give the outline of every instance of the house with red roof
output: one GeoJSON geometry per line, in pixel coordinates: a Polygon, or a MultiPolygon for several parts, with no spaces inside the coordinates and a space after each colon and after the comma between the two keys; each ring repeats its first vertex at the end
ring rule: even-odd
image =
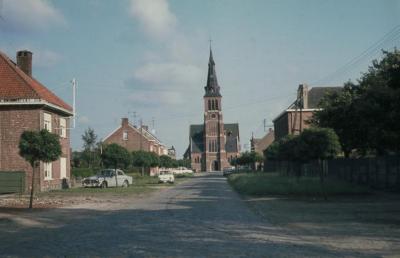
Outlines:
{"type": "MultiPolygon", "coordinates": [[[[35,131],[45,129],[60,136],[60,141],[62,148],[62,154],[59,160],[48,163],[40,162],[40,174],[35,170],[35,189],[46,190],[61,188],[63,182],[70,180],[70,145],[69,122],[71,116],[73,116],[73,109],[69,105],[34,78],[32,76],[32,52],[25,50],[17,52],[16,63],[0,51],[0,171],[6,171],[11,173],[14,171],[25,171],[25,182],[30,182],[33,175],[31,165],[20,156],[18,147],[21,134],[26,130],[35,131]]],[[[25,184],[25,190],[29,190],[30,184],[25,184]]]]}

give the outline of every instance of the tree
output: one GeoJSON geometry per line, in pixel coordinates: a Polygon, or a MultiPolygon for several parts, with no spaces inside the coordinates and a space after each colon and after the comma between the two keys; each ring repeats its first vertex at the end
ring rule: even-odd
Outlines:
{"type": "Polygon", "coordinates": [[[166,155],[161,155],[159,158],[160,163],[160,167],[166,168],[170,168],[173,167],[173,161],[171,157],[166,155]]]}
{"type": "Polygon", "coordinates": [[[134,151],[132,154],[132,164],[137,167],[141,167],[142,169],[142,177],[144,174],[144,168],[149,168],[158,166],[160,162],[158,155],[153,152],[149,152],[140,150],[138,151],[134,151]]]}
{"type": "MultiPolygon", "coordinates": [[[[103,164],[108,168],[114,168],[115,170],[120,167],[122,168],[126,168],[130,165],[131,161],[131,154],[123,147],[117,144],[113,143],[114,144],[110,144],[105,147],[101,156],[103,164]]],[[[117,173],[116,173],[115,174],[116,182],[116,186],[118,186],[117,179],[117,173]]]]}
{"type": "Polygon", "coordinates": [[[341,145],[346,157],[354,150],[363,155],[370,153],[374,153],[379,155],[396,152],[400,152],[400,52],[396,48],[393,52],[383,51],[383,57],[381,61],[374,60],[366,73],[355,83],[350,82],[346,83],[342,92],[334,95],[325,97],[321,103],[322,110],[316,112],[312,123],[320,127],[328,127],[333,128],[339,137],[341,145]]]}
{"type": "Polygon", "coordinates": [[[84,134],[82,136],[84,152],[83,152],[81,157],[86,161],[89,167],[92,167],[95,159],[95,154],[94,150],[96,146],[97,135],[95,133],[93,129],[89,127],[89,128],[85,130],[84,134]]]}
{"type": "Polygon", "coordinates": [[[61,146],[59,140],[59,136],[51,133],[44,129],[38,132],[32,131],[27,131],[23,132],[20,138],[19,147],[19,153],[25,160],[29,162],[32,168],[32,174],[31,189],[30,198],[29,209],[32,209],[33,203],[34,186],[34,182],[35,168],[37,168],[40,161],[45,162],[51,162],[56,160],[60,157],[62,153],[61,146]]]}

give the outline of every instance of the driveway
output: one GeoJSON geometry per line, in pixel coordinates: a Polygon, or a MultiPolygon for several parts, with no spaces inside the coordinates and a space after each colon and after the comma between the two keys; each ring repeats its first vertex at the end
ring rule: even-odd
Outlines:
{"type": "Polygon", "coordinates": [[[161,190],[147,198],[137,199],[126,199],[116,202],[94,204],[88,203],[59,209],[29,212],[16,211],[11,214],[0,214],[0,257],[40,257],[44,256],[71,257],[81,256],[92,257],[125,257],[129,256],[142,257],[309,257],[363,257],[360,253],[330,249],[316,242],[305,241],[285,229],[274,226],[255,214],[228,185],[225,178],[219,172],[198,175],[174,187],[161,190]]]}

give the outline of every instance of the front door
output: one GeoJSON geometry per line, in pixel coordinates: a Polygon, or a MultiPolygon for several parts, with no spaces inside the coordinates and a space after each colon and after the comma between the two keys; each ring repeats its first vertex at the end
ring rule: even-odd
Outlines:
{"type": "Polygon", "coordinates": [[[214,160],[212,164],[213,164],[212,169],[214,171],[219,171],[220,170],[219,167],[219,162],[216,160],[214,160]]]}

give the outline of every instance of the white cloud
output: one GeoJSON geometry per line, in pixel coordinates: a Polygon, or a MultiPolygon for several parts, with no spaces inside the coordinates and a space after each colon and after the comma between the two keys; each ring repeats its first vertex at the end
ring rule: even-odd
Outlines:
{"type": "Polygon", "coordinates": [[[136,18],[143,27],[145,33],[153,37],[159,38],[163,38],[171,34],[175,29],[176,24],[177,20],[174,14],[169,10],[169,6],[167,0],[131,0],[130,8],[129,10],[131,15],[136,18]]]}
{"type": "Polygon", "coordinates": [[[154,107],[163,106],[177,105],[182,103],[184,99],[183,98],[182,94],[180,92],[172,91],[167,91],[159,92],[161,91],[141,90],[143,91],[138,91],[128,96],[128,102],[135,106],[143,106],[145,107],[150,106],[154,107]]]}
{"type": "Polygon", "coordinates": [[[189,64],[185,64],[170,62],[171,63],[165,62],[167,63],[148,63],[137,69],[134,73],[134,78],[139,81],[147,84],[156,85],[168,85],[173,88],[179,88],[182,86],[187,86],[199,83],[201,79],[202,71],[199,67],[189,64]]]}
{"type": "Polygon", "coordinates": [[[46,0],[3,0],[3,4],[0,10],[0,14],[4,21],[3,23],[5,28],[9,30],[18,31],[40,30],[48,28],[55,25],[65,25],[66,23],[63,15],[46,0]]]}

